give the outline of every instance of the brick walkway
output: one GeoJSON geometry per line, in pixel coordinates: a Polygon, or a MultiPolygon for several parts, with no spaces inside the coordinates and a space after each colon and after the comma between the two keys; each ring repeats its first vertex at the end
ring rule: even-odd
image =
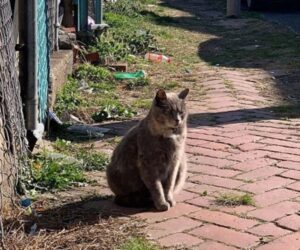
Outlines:
{"type": "Polygon", "coordinates": [[[202,100],[190,100],[191,111],[187,147],[189,166],[189,177],[184,189],[177,198],[178,203],[176,207],[167,212],[159,213],[150,212],[138,214],[140,218],[146,219],[149,224],[147,229],[150,236],[162,245],[173,249],[179,245],[184,246],[188,249],[251,249],[271,250],[296,249],[300,248],[300,147],[300,119],[286,120],[276,119],[270,109],[271,103],[261,96],[255,85],[260,81],[267,78],[271,79],[271,75],[265,71],[255,70],[250,71],[210,68],[204,71],[202,65],[202,72],[198,82],[204,86],[206,93],[202,100]],[[215,201],[217,196],[230,193],[242,194],[249,193],[254,197],[255,206],[243,206],[231,207],[217,205],[215,201]]]}

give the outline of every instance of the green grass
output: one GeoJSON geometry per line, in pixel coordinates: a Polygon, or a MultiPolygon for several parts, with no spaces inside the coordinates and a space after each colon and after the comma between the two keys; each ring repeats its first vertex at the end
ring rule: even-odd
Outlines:
{"type": "Polygon", "coordinates": [[[74,184],[82,182],[86,182],[83,172],[83,170],[79,167],[77,163],[72,162],[65,159],[55,159],[51,157],[47,151],[42,153],[34,156],[31,162],[32,179],[31,183],[32,187],[37,187],[37,189],[49,190],[56,189],[60,190],[68,188],[74,184]]]}
{"type": "Polygon", "coordinates": [[[81,146],[83,145],[78,145],[62,139],[58,139],[54,142],[53,146],[58,152],[71,156],[75,157],[77,159],[82,161],[83,162],[82,167],[82,169],[86,171],[97,170],[101,171],[105,170],[107,165],[109,164],[109,157],[105,154],[101,152],[97,151],[90,146],[89,148],[81,146]]]}
{"type": "Polygon", "coordinates": [[[220,196],[216,198],[216,200],[217,204],[221,205],[230,206],[249,205],[254,205],[254,202],[252,196],[248,194],[239,195],[235,194],[221,194],[220,196]]]}
{"type": "Polygon", "coordinates": [[[121,246],[121,250],[159,250],[158,246],[157,246],[145,239],[141,238],[133,238],[121,246]]]}
{"type": "Polygon", "coordinates": [[[138,108],[149,110],[151,108],[152,104],[152,99],[148,99],[141,98],[137,99],[132,103],[132,105],[133,107],[138,108]]]}

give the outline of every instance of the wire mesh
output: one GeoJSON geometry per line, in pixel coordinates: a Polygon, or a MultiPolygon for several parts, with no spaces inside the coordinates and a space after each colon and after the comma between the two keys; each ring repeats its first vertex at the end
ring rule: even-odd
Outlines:
{"type": "Polygon", "coordinates": [[[4,215],[3,210],[6,205],[13,204],[18,175],[25,167],[22,163],[26,156],[26,134],[22,110],[22,105],[20,93],[20,87],[17,74],[15,48],[14,35],[12,17],[12,13],[10,4],[10,0],[0,0],[0,232],[1,241],[3,242],[4,230],[3,225],[4,215]]]}

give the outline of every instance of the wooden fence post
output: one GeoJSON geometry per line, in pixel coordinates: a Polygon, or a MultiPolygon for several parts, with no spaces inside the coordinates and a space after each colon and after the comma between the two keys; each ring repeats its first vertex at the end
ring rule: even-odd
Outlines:
{"type": "Polygon", "coordinates": [[[241,0],[227,0],[227,17],[238,17],[240,15],[241,9],[241,0]]]}

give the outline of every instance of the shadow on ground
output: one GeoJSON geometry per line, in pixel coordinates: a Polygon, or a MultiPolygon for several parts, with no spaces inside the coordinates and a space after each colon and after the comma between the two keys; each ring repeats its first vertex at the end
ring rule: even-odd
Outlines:
{"type": "MultiPolygon", "coordinates": [[[[225,1],[193,0],[164,0],[160,5],[173,9],[181,10],[188,14],[180,16],[171,17],[165,14],[160,14],[150,11],[143,12],[150,20],[159,25],[175,27],[203,34],[207,37],[199,42],[198,51],[198,56],[203,60],[209,64],[222,67],[237,68],[263,69],[267,71],[281,71],[273,86],[278,89],[281,96],[284,98],[291,96],[295,99],[300,100],[300,83],[299,85],[300,74],[299,70],[300,64],[300,36],[288,30],[287,27],[277,24],[272,24],[264,20],[260,13],[256,12],[243,11],[241,18],[226,18],[225,14],[226,10],[225,1]]],[[[290,98],[287,103],[293,103],[290,98]]],[[[274,11],[279,8],[274,7],[274,11]]]]}

